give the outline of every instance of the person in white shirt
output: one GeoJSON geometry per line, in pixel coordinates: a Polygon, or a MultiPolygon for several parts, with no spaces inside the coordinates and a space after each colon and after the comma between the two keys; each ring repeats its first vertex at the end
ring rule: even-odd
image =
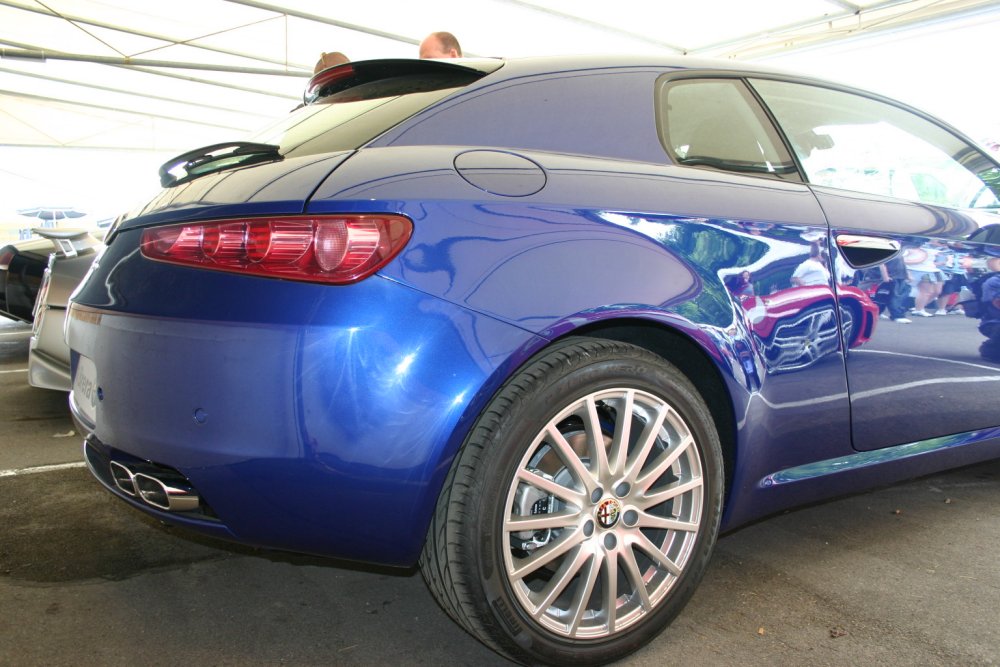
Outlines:
{"type": "Polygon", "coordinates": [[[818,244],[813,244],[810,249],[810,256],[795,269],[791,278],[791,282],[793,286],[812,286],[819,285],[828,286],[830,282],[830,272],[822,260],[822,253],[818,244]]]}
{"type": "Polygon", "coordinates": [[[937,258],[941,248],[932,242],[909,251],[906,258],[911,281],[916,287],[915,301],[913,315],[924,317],[932,317],[933,313],[926,311],[926,306],[935,301],[941,294],[944,280],[944,276],[937,264],[937,258]]]}

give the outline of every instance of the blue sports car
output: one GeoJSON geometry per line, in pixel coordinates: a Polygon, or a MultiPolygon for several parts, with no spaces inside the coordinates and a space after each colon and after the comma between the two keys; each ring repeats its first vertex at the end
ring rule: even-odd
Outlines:
{"type": "Polygon", "coordinates": [[[70,406],[84,434],[89,469],[112,493],[159,519],[242,543],[405,567],[417,564],[442,607],[468,631],[501,654],[526,663],[591,664],[617,659],[648,642],[680,612],[704,573],[718,534],[789,507],[1000,456],[1000,364],[973,289],[1000,268],[1000,164],[953,128],[892,100],[839,85],[733,62],[601,56],[506,60],[379,60],[344,64],[316,74],[299,109],[254,137],[190,151],[162,165],[160,195],[116,222],[99,257],[73,298],[67,327],[74,375],[70,406]]]}

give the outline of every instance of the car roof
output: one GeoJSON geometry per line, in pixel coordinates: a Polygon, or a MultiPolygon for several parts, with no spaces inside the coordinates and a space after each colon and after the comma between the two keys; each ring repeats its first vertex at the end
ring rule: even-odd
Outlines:
{"type": "MultiPolygon", "coordinates": [[[[716,59],[679,55],[604,54],[577,54],[569,55],[510,58],[501,59],[504,65],[494,74],[520,75],[581,69],[622,68],[642,68],[646,67],[694,70],[715,70],[725,72],[755,72],[800,77],[800,74],[788,70],[752,63],[723,59],[716,59]]],[[[475,67],[482,61],[490,62],[498,59],[459,59],[451,62],[475,67]]]]}

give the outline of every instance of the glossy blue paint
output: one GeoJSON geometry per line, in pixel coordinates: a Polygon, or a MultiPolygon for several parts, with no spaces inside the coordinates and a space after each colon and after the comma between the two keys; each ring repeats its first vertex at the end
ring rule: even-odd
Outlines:
{"type": "Polygon", "coordinates": [[[209,174],[175,187],[163,189],[158,196],[123,216],[119,226],[123,228],[167,222],[177,222],[209,218],[222,218],[243,215],[251,216],[293,214],[300,213],[315,184],[350,156],[350,150],[332,154],[300,157],[256,165],[252,168],[227,170],[209,174]]]}
{"type": "Polygon", "coordinates": [[[454,162],[455,170],[469,183],[487,193],[509,197],[520,197],[535,194],[546,185],[546,176],[544,170],[534,162],[514,153],[492,150],[470,150],[456,156],[454,162]]]}
{"type": "Polygon", "coordinates": [[[512,62],[392,128],[358,151],[301,157],[208,175],[166,191],[126,220],[76,297],[68,334],[75,354],[93,359],[104,398],[98,405],[95,435],[107,450],[173,467],[188,478],[220,519],[217,525],[141,507],[159,516],[254,544],[399,565],[414,563],[452,459],[484,405],[531,356],[570,334],[611,335],[659,350],[680,338],[712,377],[701,379],[720,394],[715,405],[730,464],[724,529],[801,503],[1000,454],[995,403],[973,400],[1000,377],[1000,368],[969,359],[972,320],[947,317],[934,337],[906,338],[888,328],[850,271],[804,286],[796,276],[811,254],[826,253],[838,267],[837,234],[862,231],[897,238],[905,244],[951,243],[977,261],[987,258],[986,244],[958,244],[977,223],[954,211],[817,187],[800,182],[672,165],[661,143],[653,108],[653,82],[692,61],[603,63],[578,59],[512,62]],[[295,214],[388,213],[409,216],[415,227],[407,247],[375,276],[351,286],[335,287],[221,273],[151,262],[138,253],[140,227],[188,220],[295,214]]]}
{"type": "MultiPolygon", "coordinates": [[[[786,288],[794,267],[808,255],[811,240],[828,236],[824,217],[812,194],[803,185],[637,163],[601,161],[580,156],[529,153],[550,175],[545,189],[536,196],[515,199],[495,197],[486,202],[444,166],[455,148],[438,149],[380,149],[361,152],[318,189],[308,211],[358,210],[367,201],[389,201],[415,221],[414,237],[401,255],[382,274],[553,339],[585,327],[633,318],[684,333],[698,343],[728,381],[751,390],[749,395],[733,391],[733,418],[739,430],[730,506],[754,489],[756,481],[776,468],[851,453],[849,424],[845,421],[848,393],[833,304],[832,284],[826,291],[826,312],[834,337],[829,358],[808,369],[807,383],[792,370],[775,367],[774,355],[768,356],[768,337],[750,329],[747,312],[726,286],[727,279],[751,270],[763,294],[786,288]],[[443,196],[440,200],[417,199],[417,190],[428,188],[443,196]],[[828,424],[823,439],[814,437],[817,422],[828,424]],[[413,165],[420,160],[429,167],[419,172],[413,165]],[[610,210],[596,207],[597,201],[610,204],[610,210]],[[388,193],[403,193],[397,202],[388,193]]],[[[757,306],[752,317],[766,317],[768,306],[757,306]]]]}
{"type": "MultiPolygon", "coordinates": [[[[962,316],[961,308],[944,297],[940,306],[937,297],[926,302],[926,311],[953,313],[926,318],[911,316],[920,327],[881,320],[869,344],[849,354],[847,368],[850,385],[853,439],[857,449],[864,451],[936,438],[996,426],[1000,412],[994,399],[1000,388],[1000,368],[979,358],[978,348],[982,340],[976,320],[962,316]]],[[[919,258],[928,256],[940,266],[942,279],[971,276],[987,269],[989,244],[968,242],[967,238],[980,225],[968,214],[942,207],[818,188],[816,194],[836,233],[875,232],[900,243],[906,265],[914,268],[919,258]]],[[[911,284],[908,298],[916,307],[922,285],[911,284]]],[[[939,281],[936,289],[943,290],[939,281]]]]}
{"type": "Polygon", "coordinates": [[[74,351],[94,360],[105,399],[98,404],[96,436],[100,441],[141,459],[167,464],[186,475],[236,538],[251,543],[395,564],[410,564],[415,559],[450,457],[454,454],[472,417],[492,391],[491,377],[519,348],[537,345],[530,333],[379,277],[340,291],[277,280],[236,278],[241,290],[253,290],[262,301],[235,298],[234,276],[149,262],[136,252],[138,230],[123,231],[100,261],[105,281],[90,281],[76,301],[100,308],[100,325],[73,319],[74,351]],[[161,299],[139,275],[190,298],[161,299]],[[158,379],[136,386],[136,375],[158,379]],[[202,424],[192,417],[200,411],[208,415],[202,424]]]}
{"type": "Polygon", "coordinates": [[[953,448],[972,444],[991,443],[994,450],[1000,443],[996,442],[1000,437],[1000,429],[993,428],[985,430],[946,436],[875,451],[861,452],[838,458],[816,462],[780,471],[764,478],[760,483],[763,488],[811,480],[838,473],[852,472],[890,461],[898,461],[915,457],[935,454],[953,448]]]}
{"type": "Polygon", "coordinates": [[[893,446],[867,452],[860,452],[772,472],[757,480],[756,488],[749,488],[738,504],[733,500],[722,530],[728,530],[760,517],[769,515],[787,508],[888,485],[903,480],[930,474],[946,469],[967,465],[1000,457],[1000,430],[992,428],[893,446]]]}

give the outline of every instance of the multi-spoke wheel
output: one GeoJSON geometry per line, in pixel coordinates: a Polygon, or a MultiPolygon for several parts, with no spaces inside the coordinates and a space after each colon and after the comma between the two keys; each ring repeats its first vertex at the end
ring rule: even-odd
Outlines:
{"type": "Polygon", "coordinates": [[[534,620],[558,635],[574,638],[604,638],[639,621],[667,595],[683,571],[693,551],[702,516],[705,488],[698,447],[684,419],[663,398],[630,388],[614,388],[588,394],[567,405],[539,431],[520,462],[507,495],[508,514],[503,527],[508,547],[504,552],[507,577],[522,609],[534,620]]]}
{"type": "Polygon", "coordinates": [[[521,661],[563,663],[603,662],[623,656],[649,641],[677,614],[700,580],[715,540],[722,499],[722,465],[718,437],[709,412],[689,381],[674,367],[647,351],[617,342],[579,339],[558,345],[529,364],[498,393],[480,417],[453,466],[440,501],[421,562],[425,577],[445,609],[469,630],[495,648],[521,661]]]}

